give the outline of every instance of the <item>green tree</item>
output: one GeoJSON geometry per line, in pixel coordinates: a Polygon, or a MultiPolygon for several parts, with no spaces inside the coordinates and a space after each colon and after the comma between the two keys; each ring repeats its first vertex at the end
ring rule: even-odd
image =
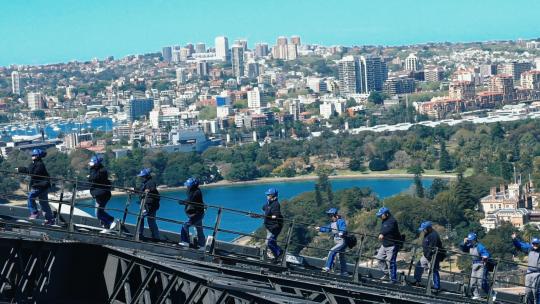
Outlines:
{"type": "Polygon", "coordinates": [[[439,169],[440,171],[447,172],[452,170],[452,165],[448,151],[446,149],[446,145],[444,140],[441,140],[440,147],[439,169]]]}
{"type": "Polygon", "coordinates": [[[356,158],[352,157],[349,163],[349,169],[352,171],[358,171],[362,172],[366,171],[366,168],[360,158],[356,158]]]}
{"type": "Polygon", "coordinates": [[[383,160],[378,158],[373,158],[369,163],[369,169],[372,171],[384,171],[388,170],[388,167],[386,161],[383,160]]]}
{"type": "Polygon", "coordinates": [[[463,173],[459,172],[457,177],[457,181],[454,188],[455,196],[458,201],[462,204],[464,209],[472,209],[476,208],[478,203],[478,199],[474,197],[471,184],[463,178],[463,173]]]}
{"type": "Polygon", "coordinates": [[[422,198],[424,197],[424,189],[421,176],[424,171],[420,164],[418,164],[411,166],[408,170],[407,169],[408,173],[414,174],[414,182],[415,192],[417,197],[422,198]]]}
{"type": "Polygon", "coordinates": [[[382,104],[387,97],[388,99],[388,95],[387,94],[375,91],[372,91],[368,97],[368,101],[375,104],[382,104]]]}
{"type": "Polygon", "coordinates": [[[447,182],[440,178],[435,178],[432,182],[432,183],[428,191],[428,198],[432,199],[435,198],[436,195],[443,191],[445,191],[449,189],[447,183],[447,182]]]}

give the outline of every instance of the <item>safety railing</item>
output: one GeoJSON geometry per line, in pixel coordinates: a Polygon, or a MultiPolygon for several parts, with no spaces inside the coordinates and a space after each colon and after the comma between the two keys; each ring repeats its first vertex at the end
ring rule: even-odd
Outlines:
{"type": "MultiPolygon", "coordinates": [[[[501,259],[492,259],[496,264],[492,272],[483,273],[479,277],[464,269],[459,269],[457,263],[452,271],[451,262],[460,259],[467,261],[461,264],[471,265],[473,260],[479,257],[451,249],[444,249],[447,257],[452,257],[448,266],[448,260],[441,262],[438,270],[441,276],[441,281],[455,283],[460,289],[455,291],[467,294],[469,285],[476,280],[485,281],[484,286],[487,292],[485,299],[487,303],[493,303],[497,298],[497,290],[508,288],[525,288],[524,277],[528,266],[515,260],[501,259]]],[[[374,253],[380,245],[377,234],[347,232],[356,235],[358,242],[356,246],[341,253],[347,260],[347,275],[342,279],[358,282],[363,275],[361,270],[376,268],[374,263],[383,265],[389,261],[382,259],[378,259],[374,253]]],[[[49,202],[59,203],[56,219],[61,227],[72,233],[76,227],[73,221],[75,208],[97,209],[97,205],[77,202],[77,189],[86,189],[93,184],[86,181],[74,180],[56,177],[49,177],[58,184],[57,194],[58,199],[49,199],[49,202]],[[69,215],[67,219],[61,219],[61,212],[63,204],[69,207],[69,215]],[[70,193],[69,200],[64,199],[67,193],[70,193]]],[[[266,237],[257,234],[237,231],[223,227],[223,221],[228,216],[245,216],[260,221],[266,216],[246,211],[208,204],[205,204],[206,212],[214,214],[213,225],[201,225],[207,236],[212,236],[204,254],[220,256],[216,249],[216,242],[221,234],[228,234],[249,238],[255,245],[266,241],[266,237]]],[[[143,222],[143,213],[145,200],[153,195],[130,188],[111,186],[114,190],[123,192],[127,195],[124,208],[113,208],[107,207],[103,209],[121,215],[121,228],[125,225],[128,218],[135,218],[135,229],[132,236],[120,229],[119,236],[129,238],[140,243],[139,229],[143,222]],[[140,205],[133,209],[133,202],[138,197],[140,201],[140,205]]],[[[302,249],[301,253],[305,252],[314,253],[315,257],[324,257],[333,244],[324,247],[307,244],[298,241],[293,238],[297,229],[304,231],[315,230],[315,225],[284,218],[284,227],[278,242],[284,253],[278,262],[279,266],[287,266],[287,257],[290,253],[290,247],[295,246],[302,249]]],[[[414,243],[395,240],[401,247],[396,258],[397,269],[400,275],[400,283],[413,283],[414,271],[422,254],[422,247],[414,243]]],[[[428,295],[432,293],[434,269],[437,262],[439,248],[431,248],[433,252],[428,272],[424,276],[422,287],[424,291],[428,295]]],[[[181,226],[187,222],[155,215],[153,218],[146,215],[160,223],[168,223],[181,226]]],[[[160,194],[161,203],[194,204],[185,200],[160,194]]],[[[0,197],[8,199],[22,199],[26,196],[12,194],[0,194],[0,197]]],[[[22,177],[27,177],[31,175],[4,171],[0,171],[2,173],[22,177]]],[[[263,251],[259,259],[267,260],[267,254],[263,251]]],[[[370,277],[374,282],[383,278],[370,277]]],[[[334,266],[338,265],[336,260],[334,266]]]]}

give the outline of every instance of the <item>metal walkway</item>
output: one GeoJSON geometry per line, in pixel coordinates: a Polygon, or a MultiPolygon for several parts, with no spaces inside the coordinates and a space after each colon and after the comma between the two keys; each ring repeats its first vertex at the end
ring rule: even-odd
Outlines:
{"type": "MultiPolygon", "coordinates": [[[[283,266],[261,260],[259,248],[241,246],[217,241],[213,252],[182,248],[168,243],[147,243],[116,235],[100,234],[88,228],[88,223],[79,225],[80,219],[75,218],[73,232],[61,227],[50,227],[22,221],[13,215],[26,212],[25,208],[0,206],[1,227],[0,238],[0,300],[18,303],[248,303],[446,303],[482,303],[462,296],[459,292],[460,288],[443,282],[443,286],[453,286],[453,293],[450,289],[436,296],[426,294],[426,289],[397,284],[392,284],[370,279],[371,268],[361,268],[354,278],[346,278],[322,273],[315,267],[322,266],[323,260],[304,257],[302,263],[287,263],[283,266]]],[[[173,239],[176,235],[168,233],[167,238],[173,239]]]]}

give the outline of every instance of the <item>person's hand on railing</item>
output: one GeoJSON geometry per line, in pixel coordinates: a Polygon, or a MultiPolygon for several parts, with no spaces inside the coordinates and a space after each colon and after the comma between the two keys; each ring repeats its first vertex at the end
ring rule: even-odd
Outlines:
{"type": "Polygon", "coordinates": [[[246,214],[252,218],[261,218],[262,216],[258,214],[254,213],[252,213],[251,211],[246,214]]]}
{"type": "Polygon", "coordinates": [[[384,238],[384,235],[383,234],[379,234],[378,238],[381,242],[384,238]]]}

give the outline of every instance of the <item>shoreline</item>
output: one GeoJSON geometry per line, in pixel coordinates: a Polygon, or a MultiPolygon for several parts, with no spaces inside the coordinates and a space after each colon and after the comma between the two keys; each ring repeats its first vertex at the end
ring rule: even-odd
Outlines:
{"type": "MultiPolygon", "coordinates": [[[[226,186],[229,187],[247,185],[252,185],[272,183],[299,182],[317,180],[319,176],[315,175],[300,175],[302,176],[288,177],[266,177],[245,181],[236,181],[222,180],[214,183],[201,185],[201,188],[209,188],[226,186]]],[[[350,179],[409,179],[414,177],[414,174],[404,173],[365,173],[363,174],[338,174],[329,176],[329,180],[350,179]]],[[[421,176],[424,178],[440,178],[449,180],[453,180],[457,178],[455,174],[426,174],[421,176]]],[[[163,192],[172,192],[184,190],[185,186],[179,186],[177,187],[163,187],[157,189],[163,192]]],[[[125,195],[125,192],[113,191],[112,195],[125,195]]]]}
{"type": "MultiPolygon", "coordinates": [[[[304,175],[292,177],[270,177],[258,178],[253,180],[243,181],[236,181],[222,180],[215,183],[201,185],[201,188],[226,187],[231,187],[247,185],[253,185],[273,183],[300,182],[317,180],[319,176],[312,174],[314,175],[304,175]]],[[[373,173],[361,173],[357,174],[345,173],[339,173],[329,176],[329,180],[350,179],[409,179],[414,177],[414,174],[404,173],[373,173]]],[[[440,178],[450,180],[456,179],[456,174],[428,174],[430,173],[422,175],[423,178],[440,178]]],[[[177,187],[166,187],[158,188],[158,190],[164,193],[184,190],[185,186],[179,186],[177,187]]],[[[15,205],[24,205],[27,200],[9,200],[8,204],[15,205]]],[[[114,197],[127,195],[127,193],[123,191],[117,191],[113,190],[110,194],[114,197]]],[[[87,200],[92,198],[81,198],[77,201],[87,200]]]]}

